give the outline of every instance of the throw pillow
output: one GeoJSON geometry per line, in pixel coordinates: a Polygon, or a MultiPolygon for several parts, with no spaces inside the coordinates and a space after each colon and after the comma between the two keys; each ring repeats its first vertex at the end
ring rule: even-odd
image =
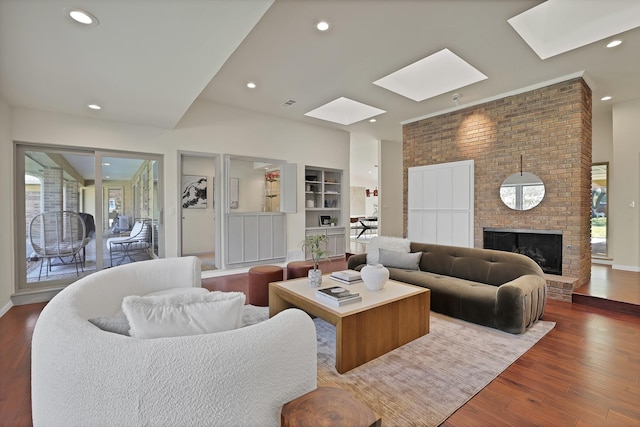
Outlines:
{"type": "Polygon", "coordinates": [[[419,265],[422,254],[421,252],[409,253],[391,251],[383,249],[379,249],[379,263],[387,267],[411,270],[419,270],[419,265]]]}
{"type": "Polygon", "coordinates": [[[192,335],[218,332],[234,329],[241,326],[245,295],[241,292],[216,292],[209,292],[205,295],[191,294],[185,294],[142,296],[128,296],[123,299],[122,309],[130,324],[130,335],[135,338],[151,338],[192,335]]]}
{"type": "Polygon", "coordinates": [[[130,327],[127,318],[123,315],[118,316],[108,316],[93,318],[88,320],[88,321],[104,331],[110,332],[127,336],[129,336],[129,331],[130,327]]]}
{"type": "Polygon", "coordinates": [[[399,252],[409,253],[410,249],[410,241],[411,240],[397,237],[383,236],[372,238],[367,244],[367,264],[379,264],[379,249],[384,249],[399,252]]]}
{"type": "Polygon", "coordinates": [[[208,289],[199,287],[185,287],[183,288],[173,288],[157,291],[152,292],[144,295],[147,296],[170,295],[190,294],[203,295],[207,295],[210,291],[208,289]]]}

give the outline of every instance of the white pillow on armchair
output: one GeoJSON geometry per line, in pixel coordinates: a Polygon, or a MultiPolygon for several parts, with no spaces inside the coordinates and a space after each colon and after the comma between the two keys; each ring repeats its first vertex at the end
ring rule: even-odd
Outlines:
{"type": "Polygon", "coordinates": [[[146,296],[128,296],[123,299],[122,309],[130,325],[130,335],[135,338],[152,338],[193,335],[218,332],[239,328],[242,323],[243,308],[245,301],[245,294],[241,292],[222,292],[216,291],[205,294],[177,294],[146,296]]]}

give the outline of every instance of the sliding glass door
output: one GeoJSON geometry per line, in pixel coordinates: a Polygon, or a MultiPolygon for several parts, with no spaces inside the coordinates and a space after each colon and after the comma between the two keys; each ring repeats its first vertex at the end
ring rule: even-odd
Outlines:
{"type": "Polygon", "coordinates": [[[117,265],[158,257],[161,246],[158,236],[161,232],[158,213],[160,209],[159,172],[160,156],[117,152],[110,152],[42,146],[18,145],[16,152],[16,217],[25,219],[17,222],[16,233],[18,291],[22,291],[63,286],[95,271],[117,265]]]}

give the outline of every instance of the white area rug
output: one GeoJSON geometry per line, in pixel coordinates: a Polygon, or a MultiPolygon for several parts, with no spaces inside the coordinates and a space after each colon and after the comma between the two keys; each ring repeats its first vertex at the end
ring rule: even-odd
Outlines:
{"type": "Polygon", "coordinates": [[[318,385],[336,384],[367,404],[380,415],[385,426],[436,426],[440,424],[487,385],[555,326],[553,322],[539,321],[524,334],[515,335],[488,328],[438,314],[431,313],[430,333],[374,360],[341,375],[335,371],[335,327],[320,319],[314,319],[318,337],[318,385]]]}
{"type": "MultiPolygon", "coordinates": [[[[520,357],[555,326],[554,322],[539,321],[524,334],[514,335],[431,312],[430,333],[357,368],[340,375],[335,369],[335,327],[319,318],[314,319],[318,340],[318,385],[334,384],[344,389],[368,405],[380,415],[384,426],[391,427],[403,427],[408,426],[423,427],[438,426],[520,357]]],[[[245,306],[244,325],[252,324],[268,318],[268,307],[245,306]]]]}

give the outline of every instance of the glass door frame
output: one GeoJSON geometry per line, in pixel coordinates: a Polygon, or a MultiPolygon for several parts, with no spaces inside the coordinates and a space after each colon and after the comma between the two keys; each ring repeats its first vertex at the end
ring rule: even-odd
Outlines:
{"type": "MultiPolygon", "coordinates": [[[[15,251],[14,262],[15,292],[20,293],[58,289],[64,287],[78,279],[55,279],[28,283],[26,266],[27,256],[27,225],[24,219],[26,215],[25,176],[26,171],[25,162],[25,155],[29,152],[37,152],[93,156],[95,178],[94,182],[95,186],[95,216],[96,272],[105,268],[104,257],[104,217],[103,186],[109,186],[103,183],[103,176],[102,164],[105,157],[133,158],[156,162],[158,170],[157,177],[157,190],[152,197],[157,204],[157,235],[153,243],[158,246],[158,251],[153,252],[159,257],[165,257],[164,239],[163,200],[164,191],[163,187],[163,156],[158,154],[104,150],[79,147],[19,142],[14,142],[14,199],[14,247],[15,251]]],[[[154,174],[154,187],[156,183],[154,174]]]]}

